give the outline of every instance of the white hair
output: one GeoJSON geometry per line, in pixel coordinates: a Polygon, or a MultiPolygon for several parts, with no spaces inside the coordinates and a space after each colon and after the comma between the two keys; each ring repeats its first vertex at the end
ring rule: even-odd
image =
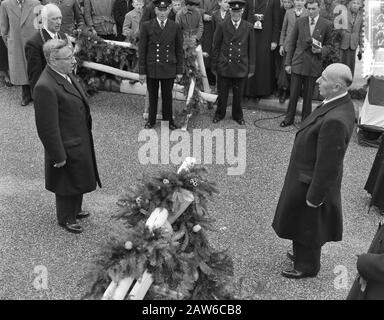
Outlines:
{"type": "Polygon", "coordinates": [[[42,8],[41,13],[42,23],[45,29],[47,29],[48,25],[48,16],[50,12],[55,11],[59,11],[61,14],[61,11],[58,6],[52,3],[49,3],[42,8]]]}

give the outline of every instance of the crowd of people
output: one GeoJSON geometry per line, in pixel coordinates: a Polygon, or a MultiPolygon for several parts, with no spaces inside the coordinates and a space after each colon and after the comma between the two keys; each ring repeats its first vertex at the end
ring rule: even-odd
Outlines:
{"type": "MultiPolygon", "coordinates": [[[[89,104],[84,90],[72,73],[76,62],[69,36],[75,29],[86,27],[92,32],[107,40],[137,41],[139,53],[139,78],[141,83],[146,82],[149,100],[149,116],[145,129],[154,128],[156,120],[159,86],[161,86],[163,120],[168,121],[170,130],[177,129],[172,113],[172,89],[175,79],[182,79],[184,64],[183,44],[188,41],[196,46],[198,64],[202,72],[204,91],[209,91],[209,86],[217,85],[218,105],[212,122],[217,123],[225,117],[229,90],[233,92],[232,117],[240,126],[245,124],[241,105],[243,98],[255,99],[272,94],[274,90],[280,89],[280,102],[284,102],[289,90],[290,100],[286,116],[279,126],[292,125],[299,96],[303,96],[302,123],[296,135],[289,165],[272,226],[278,236],[292,241],[292,251],[286,254],[293,263],[293,268],[281,271],[282,276],[293,279],[315,277],[320,269],[321,247],[329,241],[340,241],[342,236],[341,184],[344,158],[355,124],[355,111],[347,89],[352,84],[356,50],[361,55],[362,41],[360,2],[353,0],[348,4],[347,25],[343,31],[339,51],[341,61],[324,66],[323,59],[334,46],[332,34],[334,28],[332,3],[318,0],[247,0],[172,0],[156,0],[146,4],[141,0],[83,0],[42,0],[41,27],[37,31],[36,8],[40,3],[36,0],[4,0],[1,4],[1,70],[6,84],[22,86],[22,106],[34,101],[37,131],[45,150],[45,188],[55,194],[58,224],[70,232],[80,233],[84,230],[76,220],[88,217],[90,213],[82,210],[83,195],[101,186],[96,160],[92,131],[92,121],[89,104]],[[316,82],[324,100],[312,113],[312,98],[316,82]]],[[[368,253],[360,256],[357,264],[359,275],[348,298],[384,298],[383,237],[382,227],[368,253]]]]}

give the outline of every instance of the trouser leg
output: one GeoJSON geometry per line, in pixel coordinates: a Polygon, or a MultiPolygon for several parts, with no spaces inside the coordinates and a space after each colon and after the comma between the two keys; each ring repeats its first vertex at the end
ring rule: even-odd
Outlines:
{"type": "Polygon", "coordinates": [[[153,126],[156,122],[156,118],[158,101],[159,81],[158,79],[150,78],[147,77],[147,86],[149,98],[149,113],[148,122],[153,126]]]}
{"type": "Polygon", "coordinates": [[[316,82],[316,77],[306,76],[304,77],[303,78],[303,97],[302,116],[301,115],[302,122],[312,111],[312,98],[316,82]]]}
{"type": "Polygon", "coordinates": [[[321,247],[317,248],[311,248],[297,242],[293,240],[293,250],[295,258],[294,268],[299,271],[311,274],[316,274],[320,271],[320,267],[321,247]]]}
{"type": "Polygon", "coordinates": [[[219,75],[217,77],[218,101],[215,117],[221,119],[225,118],[227,105],[228,103],[229,88],[230,84],[230,79],[219,75]]]}
{"type": "Polygon", "coordinates": [[[78,210],[81,206],[83,195],[65,196],[60,195],[56,194],[56,210],[58,222],[59,224],[63,225],[67,223],[76,223],[76,215],[80,212],[76,210],[78,210]]]}
{"type": "Polygon", "coordinates": [[[169,125],[173,123],[173,110],[172,105],[173,107],[172,91],[174,83],[174,78],[170,78],[172,79],[160,79],[161,85],[162,107],[162,112],[163,120],[165,121],[169,121],[169,125]]]}
{"type": "Polygon", "coordinates": [[[289,123],[293,123],[295,117],[298,100],[299,98],[302,85],[302,76],[298,74],[292,73],[291,77],[290,90],[290,97],[288,107],[285,118],[285,122],[289,123]]]}
{"type": "Polygon", "coordinates": [[[241,104],[245,86],[246,80],[246,78],[233,78],[232,81],[233,100],[232,107],[232,118],[235,120],[242,120],[243,118],[243,112],[241,104]]]}

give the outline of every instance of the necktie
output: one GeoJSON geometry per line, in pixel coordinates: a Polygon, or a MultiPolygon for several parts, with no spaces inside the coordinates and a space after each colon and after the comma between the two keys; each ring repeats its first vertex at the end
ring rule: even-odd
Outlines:
{"type": "Polygon", "coordinates": [[[164,29],[164,22],[162,20],[160,24],[161,29],[164,29]]]}
{"type": "Polygon", "coordinates": [[[311,19],[311,25],[314,25],[315,23],[315,21],[313,17],[311,19]]]}
{"type": "Polygon", "coordinates": [[[236,21],[234,24],[235,29],[237,29],[238,25],[238,23],[236,21]]]}
{"type": "Polygon", "coordinates": [[[58,37],[57,32],[54,36],[54,39],[58,39],[58,37]]]}

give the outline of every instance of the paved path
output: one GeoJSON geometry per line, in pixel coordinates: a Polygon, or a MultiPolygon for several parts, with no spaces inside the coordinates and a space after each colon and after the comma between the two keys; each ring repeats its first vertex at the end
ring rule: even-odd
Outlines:
{"type": "MultiPolygon", "coordinates": [[[[100,93],[91,99],[96,150],[103,188],[85,196],[85,208],[93,212],[92,218],[80,223],[84,226],[85,232],[79,235],[70,234],[58,227],[55,214],[54,196],[44,189],[43,170],[43,148],[36,134],[33,106],[19,107],[19,88],[4,88],[0,89],[0,242],[0,299],[79,299],[86,287],[80,282],[93,255],[108,237],[110,228],[113,224],[110,218],[118,196],[125,186],[132,185],[141,173],[153,174],[162,169],[175,170],[178,165],[140,165],[138,158],[138,150],[143,143],[138,143],[138,133],[145,123],[141,118],[143,98],[113,93],[100,93]],[[48,269],[48,289],[36,290],[33,284],[40,264],[48,269]]],[[[278,114],[256,110],[245,110],[246,127],[247,165],[245,173],[239,176],[227,176],[227,164],[213,164],[207,166],[210,171],[210,178],[217,181],[221,193],[212,199],[209,205],[210,214],[216,219],[216,232],[208,234],[213,244],[220,249],[228,248],[235,262],[235,282],[242,282],[242,293],[253,299],[344,299],[355,275],[355,254],[366,251],[376,229],[379,215],[374,211],[367,215],[368,198],[363,188],[377,149],[360,147],[354,135],[346,156],[343,185],[344,237],[342,242],[326,244],[322,253],[322,268],[318,278],[296,281],[280,277],[281,270],[291,265],[284,255],[290,244],[276,237],[270,226],[286,170],[295,132],[294,127],[274,132],[282,118],[275,118],[278,114]],[[335,289],[335,267],[342,265],[349,274],[347,288],[335,289]],[[254,120],[265,119],[257,122],[257,127],[253,125],[254,120]]],[[[194,128],[240,129],[239,125],[228,119],[216,124],[212,123],[213,110],[207,110],[191,122],[194,128]]]]}

